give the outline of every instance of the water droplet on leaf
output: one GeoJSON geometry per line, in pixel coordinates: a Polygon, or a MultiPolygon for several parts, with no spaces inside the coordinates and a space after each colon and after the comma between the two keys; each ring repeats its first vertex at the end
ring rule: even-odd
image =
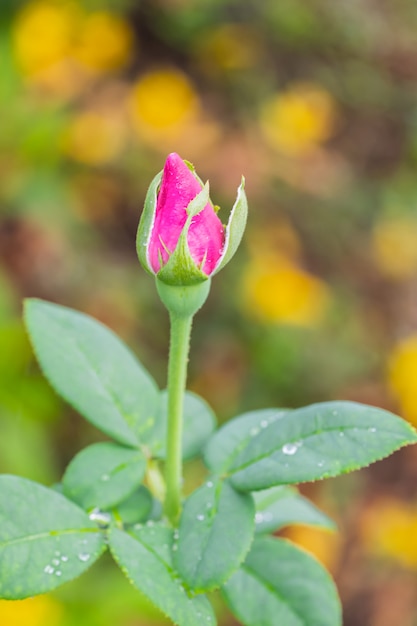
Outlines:
{"type": "Polygon", "coordinates": [[[295,443],[286,443],[282,448],[282,452],[286,455],[294,455],[297,451],[299,446],[295,443]]]}

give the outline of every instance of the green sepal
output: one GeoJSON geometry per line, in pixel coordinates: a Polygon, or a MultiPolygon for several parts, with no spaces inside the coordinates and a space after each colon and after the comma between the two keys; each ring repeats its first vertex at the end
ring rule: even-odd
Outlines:
{"type": "Polygon", "coordinates": [[[155,274],[149,264],[147,253],[152,230],[152,226],[155,216],[158,190],[161,182],[163,171],[161,170],[153,179],[148,189],[145,199],[144,206],[139,223],[136,240],[136,247],[139,260],[144,269],[154,276],[155,274]]]}
{"type": "Polygon", "coordinates": [[[231,259],[234,255],[242,239],[246,225],[248,213],[248,206],[246,194],[244,189],[245,185],[245,180],[243,176],[241,183],[238,189],[236,200],[232,208],[226,228],[226,235],[222,258],[219,264],[213,273],[213,275],[220,271],[231,259]]]}
{"type": "Polygon", "coordinates": [[[171,253],[167,263],[160,270],[157,274],[157,278],[163,283],[174,286],[189,286],[201,283],[207,281],[209,278],[194,261],[191,255],[188,244],[188,232],[192,222],[193,217],[200,213],[210,201],[209,194],[209,184],[207,182],[199,194],[191,201],[186,209],[188,216],[184,226],[181,231],[175,250],[171,253]]]}

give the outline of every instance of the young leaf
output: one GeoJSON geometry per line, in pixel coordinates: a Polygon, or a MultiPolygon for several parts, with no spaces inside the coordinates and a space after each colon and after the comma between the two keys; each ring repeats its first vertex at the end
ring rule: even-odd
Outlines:
{"type": "Polygon", "coordinates": [[[215,480],[207,482],[186,500],[180,521],[178,543],[174,559],[175,565],[183,579],[190,588],[199,592],[212,590],[224,583],[237,568],[246,556],[253,538],[254,528],[254,505],[252,497],[247,494],[238,493],[227,481],[215,480]]]}
{"type": "Polygon", "coordinates": [[[35,352],[45,375],[57,392],[98,428],[122,444],[137,445],[144,431],[151,427],[159,395],[155,382],[127,348],[110,329],[88,316],[65,307],[35,299],[28,299],[25,304],[25,320],[35,352]]]}
{"type": "Polygon", "coordinates": [[[2,475],[0,479],[0,598],[11,599],[21,599],[49,591],[76,577],[92,565],[106,548],[103,535],[85,512],[57,492],[26,479],[14,476],[2,475]]]}
{"type": "MultiPolygon", "coordinates": [[[[196,394],[187,391],[184,396],[183,431],[183,458],[188,459],[197,455],[208,438],[215,428],[216,422],[214,414],[208,404],[196,394]]],[[[167,412],[167,390],[161,392],[160,396],[161,400],[153,428],[146,434],[145,439],[156,458],[165,458],[166,452],[167,412]]]]}
{"type": "Polygon", "coordinates": [[[96,507],[107,509],[117,504],[128,497],[142,482],[146,467],[146,459],[141,451],[127,448],[111,442],[103,442],[89,446],[76,455],[68,466],[63,477],[64,494],[86,510],[96,507]]]}
{"type": "Polygon", "coordinates": [[[178,626],[215,626],[216,620],[211,606],[206,597],[202,596],[191,597],[187,592],[184,585],[172,566],[171,552],[173,539],[173,530],[156,525],[151,527],[147,526],[137,530],[133,536],[115,528],[111,529],[109,536],[110,544],[110,549],[116,561],[131,582],[135,586],[150,599],[152,603],[156,606],[178,626]]]}
{"type": "Polygon", "coordinates": [[[325,402],[292,411],[278,420],[270,424],[253,437],[234,459],[230,471],[232,484],[239,490],[250,491],[265,489],[276,485],[305,482],[338,475],[366,466],[390,454],[402,446],[417,442],[416,432],[407,422],[384,410],[352,402],[325,402]]]}
{"type": "Polygon", "coordinates": [[[257,511],[255,516],[256,530],[257,533],[269,533],[274,532],[286,526],[294,524],[300,524],[316,526],[332,530],[336,529],[335,523],[306,498],[300,495],[294,487],[278,486],[266,490],[255,492],[253,495],[257,511]]]}
{"type": "Polygon", "coordinates": [[[152,495],[147,488],[142,485],[125,500],[124,500],[111,509],[115,518],[120,520],[125,524],[132,524],[140,522],[148,518],[152,511],[153,503],[153,499],[152,495]]]}
{"type": "Polygon", "coordinates": [[[264,537],[256,539],[245,562],[226,584],[223,589],[226,601],[233,612],[245,626],[277,626],[277,624],[288,626],[341,626],[342,622],[340,602],[334,583],[327,571],[310,555],[285,540],[268,537],[264,537]]]}
{"type": "Polygon", "coordinates": [[[207,443],[204,452],[204,460],[208,468],[214,473],[222,473],[227,471],[233,464],[234,460],[242,450],[246,448],[253,438],[257,435],[270,424],[281,419],[288,411],[277,409],[262,409],[245,413],[231,420],[214,433],[207,443]]]}

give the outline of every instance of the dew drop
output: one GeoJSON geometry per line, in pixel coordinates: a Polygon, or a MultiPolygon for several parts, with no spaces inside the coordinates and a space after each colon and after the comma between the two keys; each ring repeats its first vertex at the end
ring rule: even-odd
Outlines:
{"type": "Polygon", "coordinates": [[[110,523],[111,519],[111,515],[108,513],[104,512],[97,508],[94,508],[89,515],[89,520],[97,522],[98,525],[104,528],[108,526],[110,523]]]}
{"type": "Polygon", "coordinates": [[[266,428],[268,426],[269,422],[266,420],[262,420],[260,423],[261,428],[266,428]]]}
{"type": "Polygon", "coordinates": [[[87,562],[90,558],[90,554],[88,553],[80,553],[78,556],[79,560],[83,562],[87,562]]]}
{"type": "Polygon", "coordinates": [[[58,559],[53,559],[52,561],[52,565],[57,566],[60,564],[60,560],[58,559]]]}
{"type": "Polygon", "coordinates": [[[255,428],[257,427],[250,429],[250,435],[252,436],[256,436],[259,432],[259,428],[255,428]]]}
{"type": "Polygon", "coordinates": [[[56,576],[61,576],[62,574],[63,573],[59,570],[58,569],[55,573],[56,576]]]}
{"type": "Polygon", "coordinates": [[[207,502],[206,504],[206,508],[209,509],[211,509],[213,505],[211,502],[207,502]]]}
{"type": "Polygon", "coordinates": [[[375,433],[377,429],[375,427],[371,427],[367,429],[369,430],[367,431],[374,433],[375,433]]]}
{"type": "Polygon", "coordinates": [[[64,555],[62,556],[61,557],[61,561],[63,562],[67,562],[68,560],[68,556],[64,555]]]}
{"type": "Polygon", "coordinates": [[[258,511],[255,515],[255,523],[258,524],[262,523],[264,521],[264,517],[263,513],[259,512],[258,511]]]}
{"type": "Polygon", "coordinates": [[[212,488],[213,486],[213,482],[211,481],[207,481],[206,483],[206,487],[208,488],[212,488]]]}
{"type": "Polygon", "coordinates": [[[110,480],[110,476],[107,474],[103,474],[101,477],[101,481],[105,482],[110,480]]]}
{"type": "Polygon", "coordinates": [[[282,452],[286,455],[293,455],[297,452],[298,448],[298,445],[295,443],[286,443],[282,448],[282,452]]]}
{"type": "Polygon", "coordinates": [[[48,574],[53,574],[55,570],[51,565],[46,565],[44,569],[44,572],[48,574]]]}
{"type": "Polygon", "coordinates": [[[198,514],[196,517],[198,521],[203,521],[205,518],[206,517],[202,514],[198,514]]]}
{"type": "Polygon", "coordinates": [[[55,551],[55,556],[59,557],[61,553],[59,552],[61,551],[55,551]]]}
{"type": "Polygon", "coordinates": [[[345,433],[341,431],[340,430],[339,435],[340,437],[344,437],[345,435],[345,433]]]}
{"type": "Polygon", "coordinates": [[[146,522],[146,526],[148,527],[152,527],[154,526],[154,522],[153,520],[149,520],[146,522]]]}
{"type": "Polygon", "coordinates": [[[333,416],[337,416],[338,414],[337,410],[333,410],[332,413],[333,416]]]}
{"type": "Polygon", "coordinates": [[[324,461],[320,461],[317,463],[318,467],[323,467],[324,465],[324,461]]]}

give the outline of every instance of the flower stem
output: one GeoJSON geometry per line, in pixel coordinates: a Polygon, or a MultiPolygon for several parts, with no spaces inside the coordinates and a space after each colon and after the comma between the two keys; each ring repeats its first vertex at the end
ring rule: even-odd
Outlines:
{"type": "Polygon", "coordinates": [[[193,315],[179,315],[171,311],[170,316],[171,333],[168,369],[168,419],[167,442],[167,454],[165,470],[166,488],[166,494],[164,507],[166,515],[172,524],[176,526],[178,522],[181,510],[182,472],[182,443],[184,395],[186,384],[188,357],[193,315]]]}

